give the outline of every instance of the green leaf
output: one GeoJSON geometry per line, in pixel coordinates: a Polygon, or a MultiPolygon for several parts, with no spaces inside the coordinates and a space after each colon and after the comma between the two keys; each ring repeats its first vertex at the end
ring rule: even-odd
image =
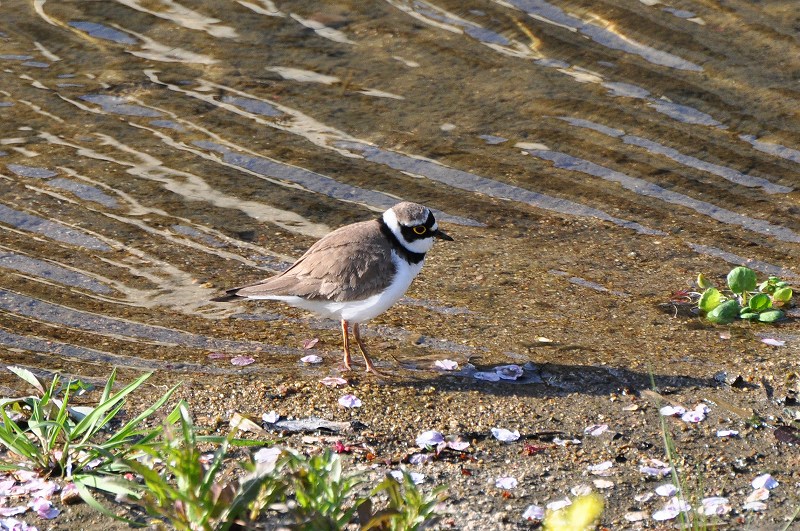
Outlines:
{"type": "Polygon", "coordinates": [[[740,308],[739,303],[735,300],[729,300],[724,302],[716,307],[705,316],[710,321],[717,324],[728,324],[738,317],[740,308]]]}
{"type": "Polygon", "coordinates": [[[43,394],[45,393],[44,387],[41,383],[31,371],[24,369],[20,367],[12,366],[8,366],[7,369],[28,383],[39,391],[43,394]]]}
{"type": "Polygon", "coordinates": [[[134,527],[145,527],[145,524],[127,519],[112,512],[103,505],[98,502],[92,495],[89,487],[95,487],[102,490],[107,490],[112,487],[104,481],[99,481],[95,476],[76,476],[74,482],[79,494],[85,503],[90,507],[105,515],[110,517],[116,520],[125,522],[134,527]]]}
{"type": "Polygon", "coordinates": [[[778,289],[772,294],[773,300],[781,302],[787,302],[793,297],[793,292],[791,288],[787,287],[783,287],[778,289]]]}
{"type": "Polygon", "coordinates": [[[748,302],[748,308],[753,311],[757,313],[768,309],[772,306],[772,302],[769,295],[763,293],[759,293],[751,298],[748,302]]]}
{"type": "Polygon", "coordinates": [[[745,267],[736,267],[728,274],[727,279],[728,285],[734,293],[741,294],[755,290],[757,285],[757,279],[754,271],[745,267]]]}
{"type": "Polygon", "coordinates": [[[784,318],[784,312],[780,310],[768,310],[770,311],[763,312],[759,314],[759,322],[771,323],[775,322],[784,318]]]}
{"type": "Polygon", "coordinates": [[[710,287],[705,290],[701,296],[698,305],[699,309],[704,312],[707,313],[711,311],[718,306],[719,306],[722,301],[722,295],[716,288],[710,287]]]}
{"type": "Polygon", "coordinates": [[[139,387],[144,381],[150,377],[152,373],[146,373],[111,397],[111,386],[115,378],[115,370],[110,377],[101,399],[101,403],[88,415],[81,420],[76,426],[74,432],[73,437],[78,437],[83,434],[82,444],[108,423],[124,405],[123,401],[128,395],[139,387]]]}
{"type": "Polygon", "coordinates": [[[714,284],[710,281],[701,273],[699,273],[697,279],[697,284],[700,288],[705,290],[706,289],[714,287],[714,284]]]}
{"type": "Polygon", "coordinates": [[[759,313],[754,313],[750,311],[749,310],[749,308],[745,308],[747,311],[741,314],[740,313],[740,318],[745,320],[754,321],[758,320],[760,315],[759,313]]]}

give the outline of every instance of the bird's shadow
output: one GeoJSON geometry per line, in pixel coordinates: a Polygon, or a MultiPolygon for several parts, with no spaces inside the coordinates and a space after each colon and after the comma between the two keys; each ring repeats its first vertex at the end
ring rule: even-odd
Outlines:
{"type": "Polygon", "coordinates": [[[410,369],[399,366],[385,370],[385,363],[381,365],[382,374],[375,376],[354,370],[346,376],[355,385],[373,378],[387,386],[422,388],[432,388],[438,391],[472,391],[495,396],[544,397],[564,396],[576,393],[595,396],[626,395],[635,395],[644,390],[660,390],[669,393],[682,389],[699,388],[716,388],[726,386],[725,382],[713,376],[708,377],[676,374],[662,374],[605,366],[578,365],[551,363],[534,364],[529,362],[521,366],[523,372],[516,378],[512,378],[515,373],[507,373],[496,381],[482,379],[496,372],[497,366],[477,367],[469,366],[456,372],[414,368],[410,369]]]}

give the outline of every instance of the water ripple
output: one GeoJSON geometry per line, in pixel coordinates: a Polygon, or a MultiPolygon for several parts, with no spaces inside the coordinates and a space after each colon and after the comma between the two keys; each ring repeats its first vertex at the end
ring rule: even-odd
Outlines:
{"type": "Polygon", "coordinates": [[[33,258],[13,252],[0,253],[0,267],[32,275],[64,285],[87,290],[97,293],[106,294],[114,292],[110,287],[83,273],[52,262],[33,258]]]}
{"type": "MultiPolygon", "coordinates": [[[[583,34],[599,44],[603,46],[639,56],[651,63],[682,70],[700,72],[704,69],[698,65],[674,55],[651,47],[635,41],[614,30],[611,24],[606,27],[601,27],[568,14],[561,9],[543,0],[502,0],[502,3],[510,5],[526,13],[535,19],[583,34]]],[[[499,4],[500,0],[495,0],[499,4]]]]}
{"type": "Polygon", "coordinates": [[[4,289],[0,289],[0,309],[47,323],[64,326],[97,334],[125,340],[145,340],[167,345],[176,345],[207,350],[217,350],[243,352],[258,351],[277,354],[297,353],[301,350],[274,346],[258,342],[217,339],[178,330],[95,314],[44,301],[4,289]]]}
{"type": "Polygon", "coordinates": [[[587,216],[609,221],[623,227],[631,229],[643,234],[654,235],[663,235],[663,232],[646,227],[638,223],[614,217],[601,210],[567,200],[546,195],[445,166],[434,161],[383,149],[363,143],[342,141],[336,144],[341,148],[351,150],[364,156],[367,160],[385,165],[395,169],[424,177],[456,188],[507,200],[523,202],[536,207],[573,216],[587,216]]]}
{"type": "Polygon", "coordinates": [[[0,203],[0,223],[4,223],[25,231],[41,234],[51,239],[76,246],[99,251],[110,251],[111,247],[94,237],[78,230],[67,227],[59,223],[47,220],[40,217],[13,209],[0,203]]]}
{"type": "Polygon", "coordinates": [[[602,133],[608,136],[621,138],[624,143],[641,147],[653,153],[662,155],[686,166],[701,170],[716,175],[736,184],[748,187],[759,187],[766,193],[775,194],[792,192],[793,188],[776,184],[766,179],[742,173],[731,168],[707,162],[682,153],[677,150],[638,136],[627,134],[621,130],[612,128],[587,120],[569,117],[559,117],[573,126],[587,128],[602,133]]]}
{"type": "Polygon", "coordinates": [[[555,167],[599,177],[612,182],[616,182],[625,188],[640,195],[657,198],[666,202],[683,206],[721,222],[740,226],[746,229],[787,242],[800,243],[800,235],[790,229],[761,220],[752,218],[723,208],[708,202],[695,199],[680,193],[665,189],[655,184],[567,154],[548,150],[536,149],[527,149],[528,153],[538,158],[553,162],[555,167]]]}
{"type": "Polygon", "coordinates": [[[48,358],[55,356],[74,359],[82,364],[89,363],[152,371],[156,370],[174,372],[189,372],[202,374],[229,375],[263,372],[270,372],[269,368],[263,365],[256,365],[248,367],[226,367],[194,363],[182,361],[165,361],[120,355],[37,337],[20,335],[0,328],[0,345],[12,349],[20,349],[32,352],[48,354],[48,358]]]}

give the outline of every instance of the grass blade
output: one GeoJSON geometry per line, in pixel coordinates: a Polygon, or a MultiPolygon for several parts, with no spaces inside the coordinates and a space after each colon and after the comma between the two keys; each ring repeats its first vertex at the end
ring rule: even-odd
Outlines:
{"type": "Polygon", "coordinates": [[[7,369],[25,381],[38,390],[41,394],[45,394],[45,390],[42,384],[31,371],[20,367],[14,366],[7,366],[7,369]]]}

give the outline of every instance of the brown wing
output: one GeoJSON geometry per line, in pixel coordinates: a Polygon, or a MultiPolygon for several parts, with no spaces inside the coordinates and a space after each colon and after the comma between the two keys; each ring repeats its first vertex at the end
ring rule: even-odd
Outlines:
{"type": "Polygon", "coordinates": [[[364,299],[385,289],[390,283],[396,272],[396,268],[391,258],[391,245],[381,233],[379,223],[374,220],[354,224],[335,230],[311,246],[307,252],[285,272],[255,284],[228,292],[243,297],[278,295],[292,295],[312,299],[321,299],[337,301],[358,300],[364,299]]]}

